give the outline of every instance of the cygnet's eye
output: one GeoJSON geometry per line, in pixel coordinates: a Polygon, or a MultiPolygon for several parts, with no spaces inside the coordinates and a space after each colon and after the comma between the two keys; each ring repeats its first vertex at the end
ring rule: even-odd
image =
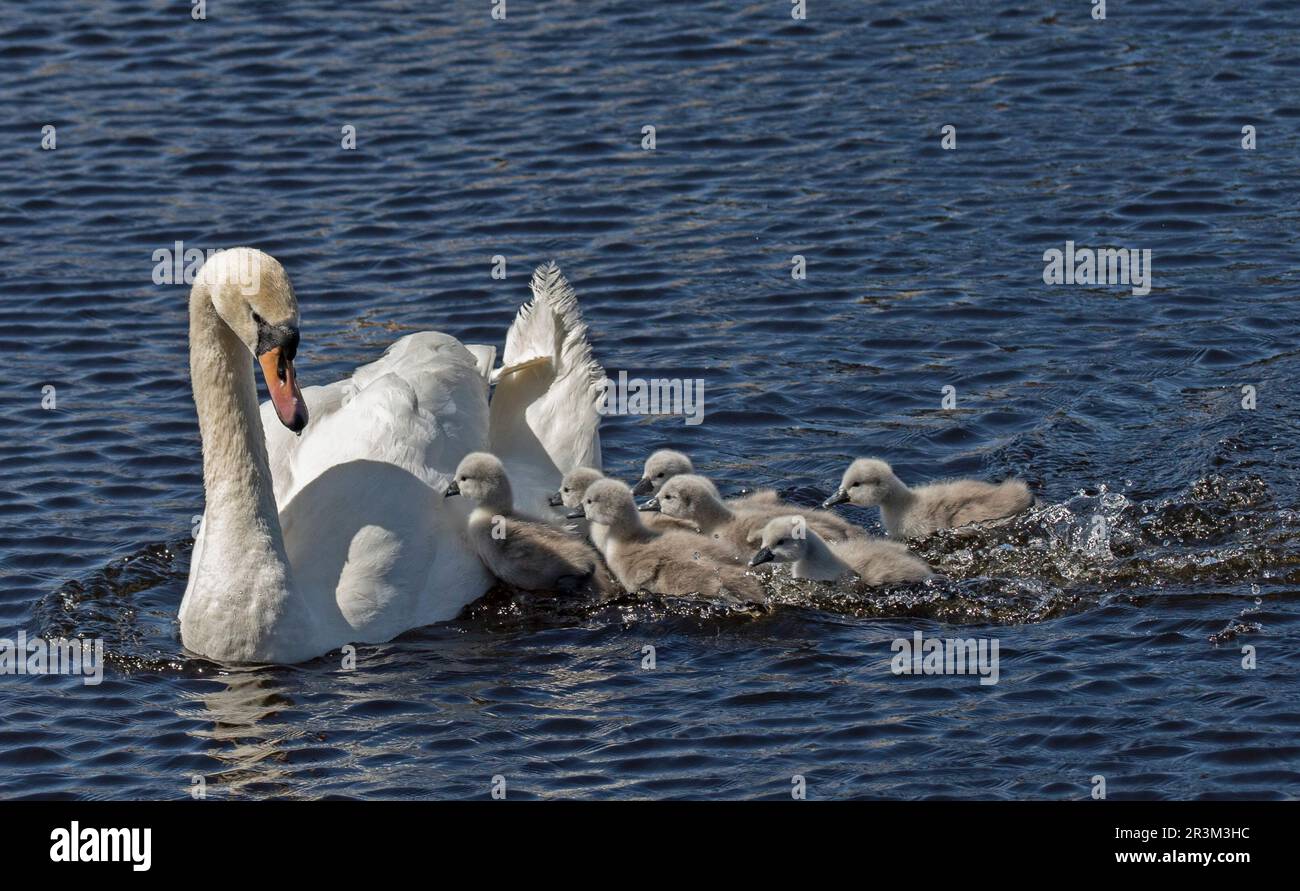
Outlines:
{"type": "Polygon", "coordinates": [[[250,307],[252,318],[255,323],[260,326],[264,324],[264,320],[260,316],[259,314],[254,311],[253,312],[250,307]]]}
{"type": "Polygon", "coordinates": [[[664,472],[660,472],[654,477],[657,479],[663,478],[666,474],[664,472]]]}
{"type": "Polygon", "coordinates": [[[858,488],[861,484],[857,482],[855,482],[851,484],[850,488],[858,488]]]}
{"type": "Polygon", "coordinates": [[[562,492],[566,493],[570,492],[570,488],[566,486],[567,487],[562,487],[562,492]]]}
{"type": "Polygon", "coordinates": [[[676,496],[669,494],[667,494],[663,496],[664,501],[671,500],[675,500],[676,496]]]}
{"type": "Polygon", "coordinates": [[[783,538],[778,540],[775,544],[776,547],[782,546],[786,543],[786,539],[783,538]]]}

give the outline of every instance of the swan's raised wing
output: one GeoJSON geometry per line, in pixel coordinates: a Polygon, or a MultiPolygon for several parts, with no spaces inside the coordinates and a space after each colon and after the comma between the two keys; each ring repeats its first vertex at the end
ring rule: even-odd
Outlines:
{"type": "Polygon", "coordinates": [[[582,465],[601,468],[598,412],[606,373],[594,358],[575,293],[554,262],[537,268],[531,282],[533,300],[521,307],[507,335],[501,369],[494,375],[496,386],[490,405],[489,449],[501,459],[511,479],[518,510],[540,516],[556,516],[545,500],[556,490],[564,473],[582,465]]]}

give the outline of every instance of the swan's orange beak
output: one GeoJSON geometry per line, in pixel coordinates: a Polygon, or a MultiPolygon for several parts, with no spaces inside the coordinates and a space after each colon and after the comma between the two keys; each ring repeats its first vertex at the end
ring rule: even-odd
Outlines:
{"type": "Polygon", "coordinates": [[[257,357],[262,369],[270,397],[279,419],[287,428],[296,433],[300,433],[308,423],[308,411],[297,382],[291,358],[285,357],[280,347],[273,347],[257,357]]]}

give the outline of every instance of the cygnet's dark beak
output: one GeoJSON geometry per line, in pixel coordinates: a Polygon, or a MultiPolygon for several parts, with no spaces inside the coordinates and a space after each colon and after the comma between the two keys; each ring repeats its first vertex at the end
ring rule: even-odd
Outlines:
{"type": "Polygon", "coordinates": [[[563,506],[563,502],[561,493],[557,491],[548,498],[548,504],[553,507],[558,507],[563,506]]]}
{"type": "Polygon", "coordinates": [[[637,507],[639,511],[654,512],[660,511],[660,505],[657,497],[652,497],[637,507]]]}
{"type": "Polygon", "coordinates": [[[635,485],[632,489],[633,495],[638,496],[644,495],[653,491],[653,485],[650,479],[643,477],[635,485]]]}
{"type": "Polygon", "coordinates": [[[763,547],[753,555],[749,562],[749,566],[754,567],[773,560],[774,556],[771,550],[767,547],[763,547]]]}
{"type": "Polygon", "coordinates": [[[583,509],[579,508],[569,512],[565,515],[567,519],[580,519],[585,517],[585,513],[583,509]]]}
{"type": "Polygon", "coordinates": [[[447,487],[444,492],[444,498],[459,495],[460,491],[457,481],[453,480],[447,487]]]}
{"type": "Polygon", "coordinates": [[[828,509],[836,505],[849,501],[849,497],[845,491],[841,488],[823,502],[822,509],[828,509]]]}

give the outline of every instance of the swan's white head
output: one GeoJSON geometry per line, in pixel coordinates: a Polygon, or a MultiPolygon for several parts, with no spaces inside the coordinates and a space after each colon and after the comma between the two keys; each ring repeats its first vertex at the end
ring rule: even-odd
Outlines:
{"type": "Polygon", "coordinates": [[[585,494],[591,485],[604,477],[602,472],[590,467],[578,467],[566,474],[562,480],[560,489],[552,495],[549,501],[550,505],[557,507],[562,506],[574,509],[580,508],[585,494]]]}
{"type": "Polygon", "coordinates": [[[631,489],[626,484],[614,479],[605,478],[596,481],[590,485],[582,499],[583,515],[591,522],[611,527],[620,527],[629,522],[638,522],[636,508],[631,489]]]}
{"type": "Polygon", "coordinates": [[[292,286],[281,264],[268,254],[252,248],[238,247],[216,253],[201,268],[195,283],[207,286],[209,298],[217,314],[255,357],[262,369],[270,397],[280,421],[291,430],[299,433],[308,422],[307,409],[297,382],[293,363],[299,343],[300,311],[292,286]]]}
{"type": "Polygon", "coordinates": [[[667,481],[677,475],[694,473],[694,469],[691,460],[683,453],[671,450],[657,450],[646,461],[642,477],[632,490],[634,495],[644,495],[658,492],[667,481]]]}
{"type": "Polygon", "coordinates": [[[759,550],[753,556],[749,562],[752,567],[771,561],[786,563],[798,562],[806,556],[808,549],[808,532],[805,519],[797,514],[775,518],[769,521],[762,530],[759,550]]]}
{"type": "Polygon", "coordinates": [[[722,503],[719,493],[711,481],[704,477],[692,474],[680,474],[674,476],[663,485],[655,499],[661,512],[668,516],[690,520],[700,520],[702,512],[710,508],[717,509],[722,503]]]}
{"type": "Polygon", "coordinates": [[[864,507],[877,506],[887,499],[890,494],[903,485],[894,474],[890,465],[881,460],[864,458],[853,461],[843,476],[840,487],[822,506],[828,508],[836,504],[847,502],[864,507]]]}
{"type": "Polygon", "coordinates": [[[484,452],[475,452],[465,456],[458,465],[453,479],[444,492],[444,497],[463,495],[481,504],[509,506],[512,498],[508,477],[501,461],[494,455],[484,452]]]}

